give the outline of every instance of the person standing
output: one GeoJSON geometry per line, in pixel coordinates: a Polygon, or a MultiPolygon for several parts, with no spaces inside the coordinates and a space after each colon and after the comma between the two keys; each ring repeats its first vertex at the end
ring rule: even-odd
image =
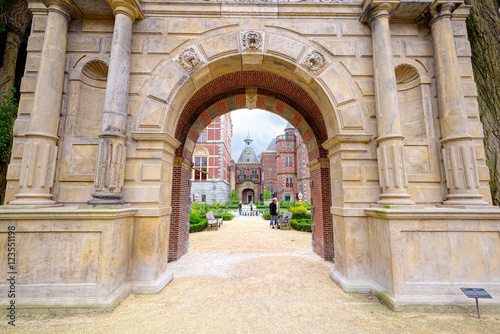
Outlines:
{"type": "Polygon", "coordinates": [[[253,201],[251,201],[250,204],[250,215],[253,216],[253,201]]]}
{"type": "Polygon", "coordinates": [[[238,205],[239,214],[241,217],[242,213],[242,201],[240,201],[238,205]]]}
{"type": "Polygon", "coordinates": [[[274,226],[277,226],[278,220],[278,209],[277,200],[275,197],[269,205],[269,209],[271,217],[270,225],[274,230],[274,226]]]}

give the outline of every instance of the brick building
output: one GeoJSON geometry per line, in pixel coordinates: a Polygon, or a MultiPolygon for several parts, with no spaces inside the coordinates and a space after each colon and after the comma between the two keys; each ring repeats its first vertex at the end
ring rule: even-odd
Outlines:
{"type": "Polygon", "coordinates": [[[230,114],[229,112],[210,123],[203,131],[199,137],[195,147],[192,160],[193,164],[191,175],[191,197],[192,201],[212,203],[216,201],[223,203],[227,201],[231,188],[230,182],[231,164],[231,144],[233,132],[233,127],[230,114]]]}
{"type": "Polygon", "coordinates": [[[311,193],[309,185],[310,175],[307,165],[309,161],[304,143],[301,137],[293,126],[289,122],[285,128],[285,133],[273,139],[266,149],[259,155],[257,155],[251,144],[252,140],[249,135],[245,140],[246,145],[235,165],[236,175],[236,189],[239,195],[240,200],[247,202],[259,200],[266,189],[270,190],[271,194],[276,194],[279,200],[290,201],[297,201],[300,197],[304,201],[309,201],[311,197],[311,193]]]}

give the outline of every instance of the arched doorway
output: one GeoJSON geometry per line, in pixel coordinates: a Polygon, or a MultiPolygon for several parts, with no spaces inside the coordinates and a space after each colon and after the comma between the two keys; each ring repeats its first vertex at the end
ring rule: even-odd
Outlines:
{"type": "Polygon", "coordinates": [[[244,189],[242,192],[242,201],[248,203],[249,203],[255,200],[255,194],[253,190],[254,189],[244,189]]]}
{"type": "MultiPolygon", "coordinates": [[[[333,249],[332,220],[330,212],[330,174],[327,151],[320,145],[327,140],[326,126],[320,110],[309,94],[296,84],[281,76],[267,72],[253,71],[240,71],[224,75],[208,83],[198,90],[185,106],[178,119],[175,137],[181,144],[176,151],[176,160],[181,161],[191,161],[193,148],[201,132],[210,122],[221,115],[234,110],[244,108],[256,108],[263,109],[283,117],[298,129],[302,136],[308,151],[309,159],[312,163],[311,172],[311,178],[317,183],[312,192],[313,206],[313,214],[312,221],[315,227],[312,241],[313,249],[325,259],[333,259],[333,249]]],[[[189,205],[189,200],[182,192],[183,179],[187,179],[188,168],[186,164],[174,166],[174,174],[181,175],[179,183],[173,182],[173,193],[181,194],[181,199],[177,207],[174,202],[171,229],[171,236],[173,231],[179,235],[188,234],[184,227],[188,218],[184,205],[189,205]]],[[[171,259],[176,259],[186,252],[188,243],[183,244],[175,241],[170,244],[170,253],[171,259]]],[[[255,200],[256,193],[254,189],[247,189],[241,193],[243,202],[249,202],[255,200]]]]}

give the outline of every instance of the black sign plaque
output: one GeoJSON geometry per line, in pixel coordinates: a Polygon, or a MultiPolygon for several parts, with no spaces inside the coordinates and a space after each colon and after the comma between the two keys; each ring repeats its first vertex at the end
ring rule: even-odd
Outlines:
{"type": "Polygon", "coordinates": [[[478,298],[487,298],[491,299],[492,297],[491,295],[482,288],[460,288],[465,295],[469,298],[475,298],[478,317],[480,320],[480,314],[479,309],[478,298]]]}
{"type": "Polygon", "coordinates": [[[492,296],[487,293],[483,288],[460,288],[463,292],[468,298],[492,298],[492,296]]]}

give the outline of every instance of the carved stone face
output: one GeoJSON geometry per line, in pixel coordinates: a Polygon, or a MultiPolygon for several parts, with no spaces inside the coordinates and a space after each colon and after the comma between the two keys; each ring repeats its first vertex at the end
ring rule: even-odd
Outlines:
{"type": "Polygon", "coordinates": [[[303,63],[307,68],[313,72],[316,72],[322,69],[325,64],[325,59],[323,55],[317,51],[311,51],[306,57],[303,63]]]}
{"type": "Polygon", "coordinates": [[[185,61],[191,65],[193,67],[197,65],[198,61],[195,53],[191,51],[187,51],[184,55],[184,61],[185,61]]]}
{"type": "Polygon", "coordinates": [[[202,61],[200,57],[196,51],[192,48],[189,48],[185,50],[179,55],[177,62],[188,71],[189,71],[193,70],[196,66],[200,64],[202,61]]]}
{"type": "Polygon", "coordinates": [[[243,44],[245,49],[251,49],[256,50],[261,48],[262,41],[262,37],[261,33],[254,31],[249,31],[244,34],[243,39],[243,44]]]}

